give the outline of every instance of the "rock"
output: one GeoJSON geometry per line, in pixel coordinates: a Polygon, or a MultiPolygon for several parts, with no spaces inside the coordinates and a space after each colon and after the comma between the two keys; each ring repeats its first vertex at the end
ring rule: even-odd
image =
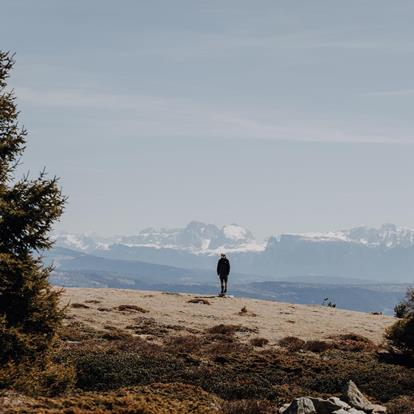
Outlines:
{"type": "Polygon", "coordinates": [[[285,409],[283,408],[279,410],[280,414],[318,414],[311,399],[306,397],[301,397],[293,400],[285,409]]]}
{"type": "Polygon", "coordinates": [[[347,411],[345,411],[349,414],[366,414],[366,412],[364,411],[353,408],[351,408],[347,411]]]}
{"type": "MultiPolygon", "coordinates": [[[[334,401],[329,399],[325,400],[321,398],[317,398],[309,397],[309,398],[312,402],[318,414],[331,414],[333,410],[334,411],[339,409],[344,408],[344,406],[334,401]]],[[[346,406],[350,407],[349,406],[338,398],[339,401],[346,406]]]]}
{"type": "Polygon", "coordinates": [[[348,402],[355,409],[367,411],[371,413],[373,409],[373,405],[362,393],[358,388],[354,382],[350,380],[343,389],[343,394],[344,400],[348,402]]]}
{"type": "MultiPolygon", "coordinates": [[[[363,395],[354,382],[350,380],[345,386],[343,390],[343,396],[346,401],[354,408],[358,410],[362,410],[368,413],[377,414],[382,414],[387,412],[386,408],[380,405],[373,404],[363,395]]],[[[357,414],[357,410],[353,413],[357,414]]]]}
{"type": "Polygon", "coordinates": [[[340,408],[345,409],[345,410],[351,408],[350,405],[343,401],[337,397],[329,397],[328,400],[329,401],[333,402],[335,404],[340,408]]]}
{"type": "Polygon", "coordinates": [[[279,414],[283,414],[290,405],[290,403],[286,403],[280,408],[279,409],[279,414]]]}
{"type": "Polygon", "coordinates": [[[372,414],[383,414],[387,413],[387,411],[386,407],[376,404],[372,404],[373,409],[372,410],[372,414]]]}
{"type": "Polygon", "coordinates": [[[346,410],[342,408],[338,410],[332,412],[332,414],[349,414],[349,411],[346,410]]]}

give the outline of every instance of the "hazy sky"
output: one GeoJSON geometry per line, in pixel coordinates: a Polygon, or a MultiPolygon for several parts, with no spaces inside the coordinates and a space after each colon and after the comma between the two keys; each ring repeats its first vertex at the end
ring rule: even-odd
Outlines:
{"type": "Polygon", "coordinates": [[[388,221],[414,227],[414,2],[393,0],[301,1],[200,1],[8,0],[1,0],[0,48],[16,52],[17,63],[9,84],[16,90],[22,121],[30,132],[24,167],[35,173],[45,165],[50,173],[59,175],[70,204],[58,228],[76,232],[93,231],[103,234],[133,233],[146,226],[181,226],[194,219],[219,224],[235,222],[247,226],[259,237],[289,231],[323,231],[363,224],[375,226],[388,221]]]}

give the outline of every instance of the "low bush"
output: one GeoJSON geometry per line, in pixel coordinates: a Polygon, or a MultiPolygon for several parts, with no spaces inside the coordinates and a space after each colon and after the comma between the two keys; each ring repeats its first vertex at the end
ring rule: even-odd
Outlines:
{"type": "Polygon", "coordinates": [[[55,396],[71,390],[74,386],[75,382],[75,371],[72,365],[66,364],[58,364],[48,361],[45,366],[39,366],[30,362],[17,365],[10,363],[4,366],[0,370],[0,389],[8,388],[29,395],[40,395],[55,396]]]}
{"type": "Polygon", "coordinates": [[[273,403],[267,400],[239,400],[237,401],[226,401],[222,404],[221,409],[223,414],[275,414],[279,412],[273,403]]]}
{"type": "Polygon", "coordinates": [[[192,298],[194,299],[190,299],[187,303],[198,304],[211,305],[211,304],[207,299],[203,298],[192,298]]]}
{"type": "Polygon", "coordinates": [[[228,325],[224,324],[220,324],[212,327],[207,330],[208,333],[213,334],[228,335],[232,335],[238,332],[249,333],[257,333],[258,331],[259,330],[239,325],[234,325],[230,324],[228,325]]]}
{"type": "Polygon", "coordinates": [[[360,335],[351,333],[349,334],[345,334],[329,338],[333,340],[332,345],[334,348],[346,351],[353,352],[374,352],[378,350],[378,346],[373,342],[369,339],[360,335]]]}
{"type": "Polygon", "coordinates": [[[414,313],[414,288],[408,288],[404,299],[394,307],[394,313],[397,318],[403,318],[410,315],[414,313]]]}
{"type": "Polygon", "coordinates": [[[259,337],[255,337],[250,340],[250,344],[255,347],[262,347],[268,344],[269,342],[269,340],[265,338],[259,337]]]}
{"type": "Polygon", "coordinates": [[[144,313],[148,313],[149,311],[141,307],[136,305],[132,305],[124,304],[125,305],[120,305],[117,307],[115,308],[119,311],[126,312],[135,312],[144,313]]]}
{"type": "Polygon", "coordinates": [[[303,349],[307,351],[318,353],[324,352],[330,349],[333,347],[332,343],[324,341],[318,340],[309,340],[304,344],[303,349]]]}
{"type": "Polygon", "coordinates": [[[402,396],[393,400],[386,404],[388,414],[414,414],[414,397],[406,396],[402,396]]]}
{"type": "Polygon", "coordinates": [[[89,326],[78,321],[74,321],[64,326],[62,326],[59,332],[60,339],[66,341],[76,341],[78,342],[100,337],[102,333],[89,326]]]}
{"type": "Polygon", "coordinates": [[[403,318],[394,323],[392,326],[387,329],[386,333],[386,337],[389,343],[394,350],[401,352],[408,355],[413,356],[414,354],[414,315],[410,314],[410,315],[403,318]]]}
{"type": "Polygon", "coordinates": [[[71,306],[71,308],[78,309],[87,309],[91,308],[87,305],[80,303],[73,303],[69,306],[71,306]]]}
{"type": "Polygon", "coordinates": [[[285,348],[290,351],[293,352],[299,351],[299,350],[303,349],[304,345],[305,345],[305,341],[299,338],[291,336],[289,336],[281,339],[278,343],[281,347],[285,348]]]}

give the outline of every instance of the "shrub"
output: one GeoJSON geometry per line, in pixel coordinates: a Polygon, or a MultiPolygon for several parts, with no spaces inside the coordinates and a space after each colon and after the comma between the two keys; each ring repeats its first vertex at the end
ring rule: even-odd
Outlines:
{"type": "Polygon", "coordinates": [[[388,414],[414,414],[414,397],[405,396],[401,396],[391,401],[386,405],[388,414]]]}
{"type": "Polygon", "coordinates": [[[10,363],[0,369],[0,388],[12,388],[16,391],[24,393],[27,395],[42,395],[55,396],[72,389],[75,383],[75,371],[72,366],[64,364],[59,364],[48,362],[45,367],[39,369],[39,366],[28,363],[22,363],[18,364],[10,363]]]}
{"type": "Polygon", "coordinates": [[[196,352],[200,350],[202,346],[208,342],[205,338],[194,335],[185,335],[181,336],[177,336],[169,337],[166,342],[166,348],[172,352],[180,353],[185,352],[189,353],[190,352],[196,352]]]}
{"type": "Polygon", "coordinates": [[[403,301],[399,302],[394,308],[394,313],[395,317],[399,318],[403,318],[406,314],[408,310],[407,308],[407,304],[403,301]]]}
{"type": "Polygon", "coordinates": [[[388,340],[391,347],[405,354],[412,355],[414,354],[414,315],[409,315],[399,320],[386,330],[386,337],[388,340]]]}
{"type": "Polygon", "coordinates": [[[228,335],[232,335],[241,330],[241,325],[229,325],[221,324],[212,327],[207,330],[211,334],[228,335]]]}
{"type": "Polygon", "coordinates": [[[360,335],[351,333],[332,337],[329,339],[333,340],[332,346],[337,349],[345,351],[354,352],[372,352],[377,351],[378,348],[376,344],[369,339],[360,335]]]}
{"type": "Polygon", "coordinates": [[[317,340],[311,340],[305,342],[303,349],[309,351],[317,353],[325,352],[333,347],[332,343],[330,343],[325,341],[317,340]]]}
{"type": "Polygon", "coordinates": [[[203,298],[192,298],[194,299],[190,299],[187,303],[198,304],[202,304],[209,305],[211,304],[207,299],[203,298]]]}
{"type": "Polygon", "coordinates": [[[243,332],[247,333],[249,332],[256,333],[259,331],[256,329],[254,329],[240,325],[234,325],[230,324],[228,325],[224,324],[220,324],[212,327],[207,330],[207,332],[211,334],[228,335],[232,335],[236,333],[237,332],[243,332]]]}
{"type": "Polygon", "coordinates": [[[250,344],[253,346],[258,347],[262,347],[268,344],[269,342],[269,340],[265,338],[259,337],[255,337],[250,340],[250,344]]]}
{"type": "Polygon", "coordinates": [[[289,336],[281,339],[278,343],[280,346],[285,348],[292,352],[295,352],[300,350],[303,349],[304,345],[305,345],[305,341],[299,338],[291,336],[289,336]]]}
{"type": "Polygon", "coordinates": [[[397,318],[402,318],[411,314],[414,312],[414,288],[408,288],[404,299],[398,304],[394,307],[394,313],[397,318]]]}
{"type": "Polygon", "coordinates": [[[274,404],[269,401],[265,400],[238,400],[236,401],[224,401],[221,408],[223,414],[275,414],[279,412],[274,405],[274,404]]]}
{"type": "Polygon", "coordinates": [[[71,308],[78,309],[88,309],[91,308],[87,305],[80,303],[72,303],[71,306],[71,308]]]}
{"type": "Polygon", "coordinates": [[[100,337],[100,332],[93,328],[78,321],[74,321],[65,326],[62,326],[59,332],[60,339],[66,341],[80,341],[92,339],[100,337]]]}
{"type": "Polygon", "coordinates": [[[131,305],[125,304],[117,307],[116,309],[120,311],[133,312],[146,313],[150,312],[149,311],[141,307],[136,305],[131,305]]]}

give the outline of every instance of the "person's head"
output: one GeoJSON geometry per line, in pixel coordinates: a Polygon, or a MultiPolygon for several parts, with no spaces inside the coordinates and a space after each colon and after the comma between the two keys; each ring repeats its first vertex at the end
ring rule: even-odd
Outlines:
{"type": "Polygon", "coordinates": [[[221,258],[226,258],[226,255],[223,253],[221,253],[221,258]]]}

